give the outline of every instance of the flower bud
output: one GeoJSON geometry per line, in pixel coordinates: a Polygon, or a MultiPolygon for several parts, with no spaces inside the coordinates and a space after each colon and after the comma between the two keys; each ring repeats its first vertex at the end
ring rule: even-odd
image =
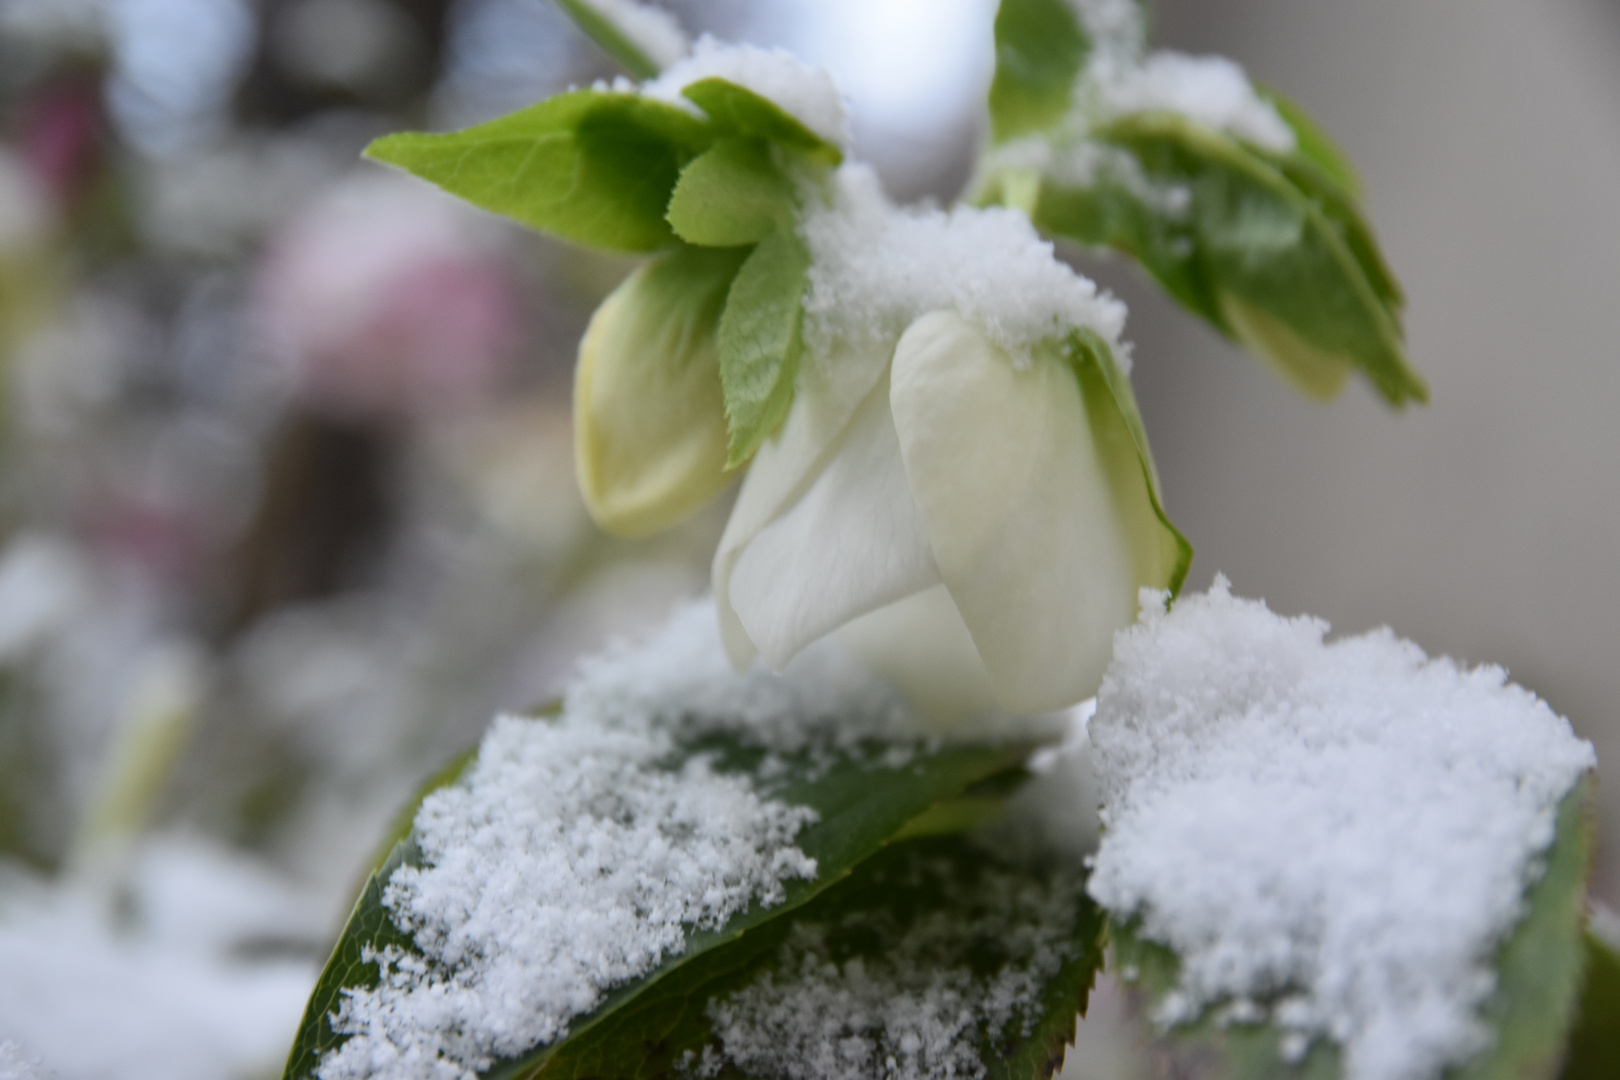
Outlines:
{"type": "Polygon", "coordinates": [[[731,479],[725,470],[728,436],[718,372],[717,328],[729,286],[741,260],[735,249],[683,248],[642,265],[597,308],[581,343],[574,390],[576,465],[581,492],[594,519],[608,531],[629,536],[646,535],[675,524],[717,494],[731,479]]]}

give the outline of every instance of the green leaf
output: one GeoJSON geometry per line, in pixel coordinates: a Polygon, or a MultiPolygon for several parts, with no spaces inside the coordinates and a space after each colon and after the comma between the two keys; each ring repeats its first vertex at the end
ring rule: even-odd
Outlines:
{"type": "Polygon", "coordinates": [[[794,187],[772,160],[770,146],[764,139],[727,137],[718,140],[710,149],[690,163],[681,174],[669,204],[667,218],[677,235],[689,243],[710,246],[731,246],[757,243],[775,230],[793,231],[798,213],[794,187]]]}
{"type": "Polygon", "coordinates": [[[729,433],[728,469],[744,463],[782,422],[792,401],[795,379],[803,346],[803,303],[811,256],[793,232],[774,232],[759,243],[733,281],[719,328],[720,375],[729,433]]]}
{"type": "Polygon", "coordinates": [[[675,239],[664,214],[682,168],[711,145],[714,133],[708,124],[678,106],[632,93],[588,89],[569,92],[487,123],[448,134],[404,133],[382,137],[367,147],[367,156],[402,168],[478,206],[585,245],[626,252],[648,252],[667,245],[675,239]]]}
{"type": "Polygon", "coordinates": [[[1162,506],[1159,480],[1131,384],[1117,363],[1108,344],[1090,329],[1080,329],[1071,337],[1069,356],[1079,379],[1092,433],[1104,461],[1115,505],[1119,507],[1131,539],[1138,580],[1178,595],[1189,571],[1194,548],[1169,519],[1162,506]]]}
{"type": "Polygon", "coordinates": [[[1357,198],[1333,176],[1311,160],[1294,155],[1275,155],[1260,151],[1254,151],[1272,163],[1303,194],[1310,199],[1335,227],[1392,318],[1398,320],[1400,311],[1404,306],[1404,295],[1387,264],[1358,205],[1357,198]]]}
{"type": "MultiPolygon", "coordinates": [[[[1494,957],[1498,984],[1480,1011],[1495,1036],[1493,1044],[1467,1063],[1446,1073],[1446,1080],[1523,1080],[1554,1075],[1575,1010],[1581,975],[1584,884],[1590,860],[1592,781],[1584,778],[1560,805],[1556,835],[1542,876],[1527,892],[1527,913],[1494,957]]],[[[1209,1013],[1194,1023],[1176,1027],[1158,1039],[1152,1051],[1174,1074],[1177,1067],[1207,1080],[1339,1080],[1343,1071],[1339,1048],[1323,1039],[1315,1039],[1303,1061],[1290,1065],[1280,1053],[1282,1033],[1271,1025],[1245,1024],[1217,1025],[1209,1013]]],[[[1177,962],[1171,950],[1137,937],[1132,926],[1112,925],[1109,932],[1114,943],[1116,967],[1135,975],[1134,983],[1155,1002],[1178,984],[1177,962]]],[[[1290,988],[1279,988],[1276,998],[1286,997],[1290,988]]]]}
{"type": "Polygon", "coordinates": [[[1612,1080],[1620,1075],[1620,952],[1593,931],[1589,929],[1585,937],[1586,963],[1576,1023],[1570,1038],[1561,1080],[1612,1080]]]}
{"type": "Polygon", "coordinates": [[[813,131],[796,117],[772,101],[742,86],[720,77],[708,77],[684,87],[681,93],[704,110],[720,133],[746,137],[762,138],[832,166],[842,162],[841,149],[813,131]]]}
{"type": "MultiPolygon", "coordinates": [[[[1003,1025],[982,1021],[971,1040],[990,1080],[1046,1080],[1060,1063],[1101,961],[1101,913],[1083,892],[1083,874],[1078,866],[1030,866],[1003,861],[966,837],[955,836],[899,842],[859,866],[851,875],[788,917],[773,921],[687,965],[610,1020],[560,1050],[533,1076],[534,1080],[613,1079],[677,1074],[683,1061],[723,1049],[712,1016],[767,977],[775,987],[790,987],[800,980],[807,943],[839,967],[834,986],[853,997],[882,982],[896,996],[934,979],[969,976],[974,990],[990,988],[997,976],[1041,958],[1031,954],[1043,947],[1064,957],[1003,1025]],[[999,919],[1016,922],[1016,933],[991,933],[999,919]]],[[[847,1021],[847,1036],[882,1046],[885,1033],[858,1007],[847,1021]]],[[[751,1074],[732,1063],[723,1075],[741,1077],[751,1074]]]]}
{"type": "MultiPolygon", "coordinates": [[[[686,739],[668,767],[676,770],[688,756],[707,755],[716,771],[750,773],[759,789],[789,804],[814,807],[820,817],[794,838],[799,849],[817,861],[818,877],[784,882],[785,900],[769,909],[753,904],[716,930],[691,930],[684,950],[644,976],[614,990],[591,1012],[576,1018],[564,1038],[514,1060],[497,1063],[486,1075],[492,1077],[550,1075],[546,1064],[628,1009],[650,1007],[641,999],[691,963],[802,907],[882,848],[912,820],[991,777],[1019,769],[1035,744],[959,745],[917,750],[908,761],[885,756],[882,747],[822,748],[791,755],[769,754],[735,736],[710,735],[686,739]]],[[[284,1075],[286,1080],[312,1077],[322,1055],[344,1040],[329,1024],[345,990],[375,986],[377,966],[362,959],[364,952],[393,945],[414,952],[413,942],[394,925],[382,899],[387,881],[400,866],[420,864],[421,854],[412,836],[399,842],[367,884],[311,997],[284,1075]]]]}
{"type": "Polygon", "coordinates": [[[1075,82],[1092,46],[1068,0],[1001,0],[994,24],[996,66],[988,97],[993,141],[1003,142],[1055,126],[1069,111],[1075,82]]]}
{"type": "Polygon", "coordinates": [[[1294,133],[1296,141],[1296,153],[1313,164],[1344,191],[1351,200],[1359,202],[1363,195],[1360,181],[1349,158],[1303,108],[1282,94],[1268,87],[1256,87],[1257,93],[1273,107],[1294,133]]]}
{"type": "Polygon", "coordinates": [[[650,79],[659,74],[660,66],[649,57],[610,19],[605,17],[595,5],[584,0],[557,0],[558,4],[589,37],[632,76],[637,79],[650,79]]]}
{"type": "Polygon", "coordinates": [[[1354,204],[1325,173],[1301,159],[1282,168],[1235,140],[1169,112],[1127,116],[1098,134],[1103,144],[1127,156],[1103,161],[1091,186],[1064,188],[1047,181],[1039,198],[1035,221],[1042,229],[1086,244],[1112,246],[1137,258],[1179,301],[1223,331],[1238,338],[1311,397],[1332,397],[1351,370],[1360,370],[1391,405],[1427,400],[1427,387],[1406,361],[1397,307],[1399,295],[1354,204]]]}

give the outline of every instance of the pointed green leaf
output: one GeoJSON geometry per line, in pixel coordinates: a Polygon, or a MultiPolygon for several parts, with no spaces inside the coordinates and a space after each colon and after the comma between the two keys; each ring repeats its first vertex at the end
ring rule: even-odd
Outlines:
{"type": "Polygon", "coordinates": [[[1387,265],[1353,194],[1314,161],[1297,156],[1260,153],[1276,168],[1332,222],[1391,317],[1398,322],[1405,295],[1387,265]]]}
{"type": "Polygon", "coordinates": [[[719,328],[720,376],[730,437],[728,469],[744,463],[784,419],[791,404],[802,347],[803,302],[811,259],[801,240],[792,232],[775,232],[761,241],[742,267],[732,285],[719,328]]]}
{"type": "Polygon", "coordinates": [[[476,205],[581,244],[626,252],[653,251],[675,239],[664,214],[681,170],[713,141],[710,126],[676,105],[626,92],[577,90],[463,131],[443,134],[405,133],[382,137],[367,147],[367,156],[402,168],[476,205]]]}
{"type": "Polygon", "coordinates": [[[1094,183],[1084,188],[1044,184],[1035,219],[1041,228],[1086,244],[1112,246],[1135,256],[1178,300],[1228,334],[1236,336],[1307,394],[1331,397],[1351,370],[1360,370],[1392,406],[1427,399],[1427,387],[1406,361],[1397,307],[1398,293],[1356,208],[1328,176],[1302,160],[1285,171],[1241,143],[1172,113],[1141,113],[1114,122],[1098,138],[1127,157],[1103,160],[1094,183]]]}
{"type": "Polygon", "coordinates": [[[772,101],[740,85],[719,77],[711,77],[694,82],[683,89],[682,94],[703,109],[721,133],[765,139],[834,167],[843,160],[840,148],[813,131],[796,117],[772,101]]]}
{"type": "Polygon", "coordinates": [[[993,141],[1001,142],[1056,126],[1070,109],[1074,85],[1091,45],[1068,0],[1001,0],[994,24],[996,66],[988,97],[993,141]]]}
{"type": "Polygon", "coordinates": [[[1129,532],[1139,582],[1178,595],[1190,568],[1194,550],[1163,510],[1158,476],[1131,385],[1106,342],[1088,328],[1076,331],[1069,345],[1069,356],[1079,379],[1090,426],[1105,465],[1114,501],[1129,532]]]}
{"type": "Polygon", "coordinates": [[[689,243],[710,246],[753,245],[775,230],[792,231],[796,222],[797,202],[793,185],[771,159],[770,145],[762,139],[726,137],[716,141],[715,145],[690,163],[681,174],[669,204],[667,218],[677,235],[689,243]]]}
{"type": "MultiPolygon", "coordinates": [[[[784,901],[766,909],[755,903],[715,930],[689,930],[684,950],[648,973],[614,990],[588,1014],[576,1018],[563,1038],[514,1060],[495,1063],[485,1076],[501,1078],[552,1075],[546,1064],[555,1057],[566,1063],[575,1046],[588,1047],[593,1033],[629,1010],[655,1009],[664,985],[687,966],[804,906],[886,845],[914,819],[993,776],[1019,771],[1035,744],[950,745],[896,758],[877,746],[823,746],[793,754],[771,754],[732,735],[683,736],[668,766],[677,772],[686,758],[703,755],[717,772],[750,774],[759,789],[788,804],[812,807],[820,816],[794,838],[799,850],[817,861],[816,878],[786,880],[784,901]]],[[[382,897],[389,878],[402,866],[421,864],[421,853],[412,836],[400,841],[367,884],[311,998],[284,1075],[287,1080],[312,1078],[322,1055],[343,1041],[329,1023],[346,990],[376,986],[378,966],[365,958],[390,945],[413,951],[411,937],[396,927],[382,897]]],[[[716,957],[719,964],[737,962],[716,957]]]]}
{"type": "Polygon", "coordinates": [[[1586,962],[1576,1024],[1570,1039],[1561,1080],[1612,1080],[1620,1075],[1620,952],[1593,930],[1588,930],[1585,940],[1586,962]]]}
{"type": "Polygon", "coordinates": [[[650,57],[616,24],[602,13],[596,5],[585,0],[556,0],[581,30],[636,79],[651,79],[660,73],[659,65],[650,57]]]}
{"type": "MultiPolygon", "coordinates": [[[[1584,778],[1560,805],[1556,834],[1542,876],[1527,890],[1527,913],[1495,954],[1497,984],[1480,1011],[1493,1033],[1493,1043],[1459,1068],[1446,1071],[1445,1080],[1518,1080],[1555,1076],[1574,1014],[1581,982],[1583,896],[1591,848],[1590,822],[1592,783],[1584,778]]],[[[1187,1069],[1208,1080],[1340,1080],[1343,1072],[1339,1047],[1322,1039],[1314,1040],[1303,1060],[1291,1063],[1283,1059],[1281,1030],[1268,1024],[1216,1024],[1209,1011],[1194,1023],[1175,1027],[1160,1037],[1152,1052],[1172,1070],[1187,1069]]],[[[1131,926],[1110,926],[1117,967],[1135,976],[1133,983],[1154,1002],[1174,990],[1179,980],[1174,953],[1136,936],[1131,926]]],[[[1286,997],[1289,988],[1279,988],[1276,998],[1286,997]]]]}

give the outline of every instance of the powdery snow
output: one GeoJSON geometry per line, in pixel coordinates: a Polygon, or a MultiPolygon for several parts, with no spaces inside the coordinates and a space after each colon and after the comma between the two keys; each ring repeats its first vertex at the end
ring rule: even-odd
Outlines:
{"type": "Polygon", "coordinates": [[[1075,953],[1071,930],[1084,887],[1080,873],[1059,874],[1043,885],[1023,874],[988,868],[965,893],[946,865],[920,862],[914,871],[937,889],[955,891],[952,912],[930,911],[903,923],[887,912],[855,912],[833,924],[801,923],[793,928],[772,967],[744,988],[708,1004],[716,1042],[688,1066],[691,1072],[712,1078],[729,1062],[746,1075],[770,1080],[974,1080],[985,1075],[980,1047],[987,1034],[998,1035],[1010,1024],[1027,1036],[1041,989],[1075,953]],[[986,941],[1006,951],[1008,962],[992,974],[974,970],[974,953],[986,941]],[[885,941],[881,954],[847,958],[849,939],[885,941]]]}
{"type": "Polygon", "coordinates": [[[1108,342],[1123,365],[1129,361],[1119,342],[1126,316],[1125,306],[1055,258],[1052,244],[1040,237],[1022,212],[1006,208],[897,208],[888,201],[875,174],[864,165],[843,166],[832,178],[830,197],[810,197],[801,230],[813,259],[805,304],[807,341],[812,351],[830,352],[839,340],[859,346],[892,345],[918,316],[948,308],[977,324],[993,341],[1018,355],[1040,340],[1080,327],[1091,328],[1108,342]]]}
{"type": "Polygon", "coordinates": [[[1240,65],[1221,56],[1194,56],[1172,51],[1153,52],[1143,63],[1099,68],[1096,89],[1101,110],[1109,118],[1150,111],[1173,111],[1195,122],[1277,152],[1290,152],[1295,146],[1295,134],[1270,103],[1259,96],[1240,65]]]}
{"type": "Polygon", "coordinates": [[[1091,47],[1075,87],[1075,107],[1069,121],[1074,127],[1059,142],[1088,137],[1090,129],[1131,114],[1150,111],[1168,111],[1275,152],[1290,152],[1296,145],[1295,134],[1273,106],[1258,93],[1239,64],[1220,56],[1194,56],[1174,51],[1145,52],[1146,32],[1139,0],[1069,0],[1091,47]]]}
{"type": "Polygon", "coordinates": [[[1090,732],[1103,792],[1103,835],[1089,891],[1117,917],[1140,916],[1143,937],[1170,946],[1181,959],[1181,985],[1162,1005],[1160,1022],[1189,1021],[1213,1005],[1229,1016],[1267,1017],[1293,1036],[1284,1046],[1301,1054],[1311,1038],[1326,1036],[1343,1045],[1347,1080],[1427,1080],[1478,1052],[1490,1038],[1476,1011],[1493,988],[1492,953],[1522,915],[1524,890],[1541,873],[1538,857],[1552,842],[1560,801],[1595,763],[1593,750],[1544,704],[1494,667],[1463,670],[1381,630],[1324,644],[1325,622],[1275,616],[1262,603],[1234,598],[1219,577],[1209,595],[1183,596],[1166,615],[1163,595],[1145,594],[1140,625],[1120,635],[1090,732]]]}
{"type": "Polygon", "coordinates": [[[584,0],[587,6],[612,25],[649,60],[660,68],[667,68],[681,61],[689,51],[690,43],[677,18],[661,8],[634,0],[584,0]]]}
{"type": "Polygon", "coordinates": [[[726,79],[772,101],[824,140],[846,148],[849,142],[848,124],[843,101],[830,75],[823,69],[807,64],[783,49],[765,49],[749,45],[723,43],[706,34],[699,39],[691,55],[672,66],[642,87],[642,93],[692,108],[692,103],[680,94],[685,87],[712,76],[726,79]]]}
{"type": "Polygon", "coordinates": [[[646,973],[681,948],[689,929],[717,927],[752,902],[777,903],[787,879],[814,877],[815,865],[791,841],[816,814],[769,797],[746,775],[720,773],[704,755],[669,766],[682,741],[724,731],[774,753],[792,753],[917,730],[892,690],[827,646],[811,650],[780,678],[763,670],[734,675],[722,649],[712,601],[684,607],[666,628],[639,646],[622,645],[583,665],[555,721],[505,717],[496,720],[467,779],[428,797],[415,821],[422,865],[398,869],[387,885],[384,902],[419,951],[391,948],[368,957],[385,975],[377,989],[354,991],[342,1004],[333,1027],[353,1036],[319,1064],[322,1080],[368,1077],[469,1077],[492,1063],[558,1038],[573,1018],[592,1009],[608,990],[646,973]]]}

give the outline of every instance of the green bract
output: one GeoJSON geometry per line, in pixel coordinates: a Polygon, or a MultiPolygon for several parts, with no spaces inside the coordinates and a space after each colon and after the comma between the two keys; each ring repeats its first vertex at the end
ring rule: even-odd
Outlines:
{"type": "Polygon", "coordinates": [[[1067,0],[1002,0],[995,19],[996,66],[988,97],[992,138],[999,143],[1056,126],[1071,107],[1074,85],[1091,44],[1067,0]]]}
{"type": "Polygon", "coordinates": [[[772,161],[770,144],[761,138],[725,137],[684,169],[671,197],[666,218],[677,234],[688,243],[711,246],[752,245],[778,229],[793,230],[797,212],[796,196],[791,181],[772,161]]]}
{"type": "Polygon", "coordinates": [[[766,437],[779,427],[793,399],[795,377],[803,344],[803,301],[811,258],[796,234],[789,231],[770,234],[755,247],[734,280],[719,331],[720,383],[723,390],[730,441],[727,467],[734,467],[748,460],[766,437]]]}
{"type": "Polygon", "coordinates": [[[1277,113],[1293,135],[1293,150],[1267,148],[1174,111],[1148,108],[1113,115],[1090,99],[1108,94],[1085,82],[1093,50],[1071,8],[1061,0],[1006,0],[996,22],[998,67],[991,94],[992,128],[998,142],[1021,136],[1040,148],[1011,146],[987,172],[980,197],[1024,208],[1041,230],[1088,246],[1112,248],[1132,256],[1183,305],[1252,350],[1306,395],[1324,399],[1336,395],[1352,371],[1360,370],[1390,405],[1427,401],[1427,387],[1406,360],[1401,322],[1403,299],[1356,201],[1357,180],[1343,155],[1301,109],[1272,92],[1255,96],[1277,113]]]}

